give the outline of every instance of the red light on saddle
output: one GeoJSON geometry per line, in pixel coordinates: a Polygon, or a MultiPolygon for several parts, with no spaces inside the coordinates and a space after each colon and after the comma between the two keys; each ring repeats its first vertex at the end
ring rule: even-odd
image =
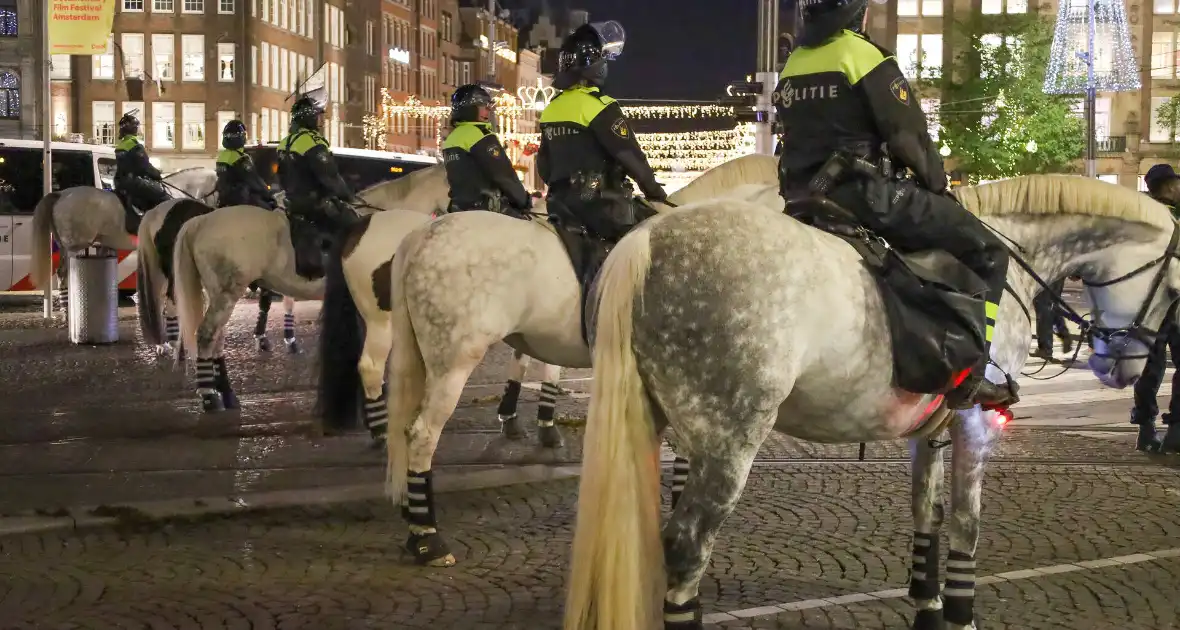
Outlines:
{"type": "Polygon", "coordinates": [[[996,426],[1001,429],[1007,426],[1013,419],[1013,414],[1009,409],[1005,408],[995,410],[996,414],[995,419],[996,426]]]}
{"type": "Polygon", "coordinates": [[[953,379],[952,387],[958,387],[967,377],[971,372],[970,368],[962,371],[957,375],[953,379]]]}

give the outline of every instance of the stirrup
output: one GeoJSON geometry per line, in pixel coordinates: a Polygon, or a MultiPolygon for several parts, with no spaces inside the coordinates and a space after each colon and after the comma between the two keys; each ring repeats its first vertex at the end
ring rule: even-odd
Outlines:
{"type": "Polygon", "coordinates": [[[1005,374],[1006,382],[1002,385],[994,383],[987,379],[982,372],[973,371],[962,383],[946,395],[946,403],[949,409],[960,410],[970,409],[977,405],[989,410],[1006,408],[1019,402],[1019,387],[1011,375],[1005,374]]]}

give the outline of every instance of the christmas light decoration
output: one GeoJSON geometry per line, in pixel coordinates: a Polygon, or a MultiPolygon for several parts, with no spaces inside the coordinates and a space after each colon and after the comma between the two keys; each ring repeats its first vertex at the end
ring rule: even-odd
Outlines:
{"type": "MultiPolygon", "coordinates": [[[[743,124],[737,128],[728,130],[668,133],[635,134],[651,165],[656,171],[687,172],[703,171],[735,158],[752,152],[754,143],[753,124],[743,124]]],[[[540,142],[539,134],[501,134],[505,142],[513,141],[527,145],[540,142]]]]}
{"type": "Polygon", "coordinates": [[[1126,11],[1122,0],[1061,0],[1054,34],[1049,66],[1046,73],[1044,92],[1052,94],[1082,94],[1089,90],[1108,92],[1134,91],[1141,89],[1140,75],[1131,42],[1126,11]]]}
{"type": "MultiPolygon", "coordinates": [[[[623,106],[624,114],[633,119],[682,119],[705,118],[725,118],[734,116],[734,108],[716,105],[645,105],[643,106],[623,106]]],[[[506,92],[502,92],[493,97],[497,115],[506,118],[519,118],[529,113],[539,111],[536,104],[541,103],[547,104],[552,98],[546,90],[552,90],[539,83],[539,87],[519,88],[518,93],[523,98],[518,98],[506,92]]],[[[445,105],[425,105],[415,96],[410,96],[402,103],[396,103],[389,94],[387,88],[381,88],[382,114],[403,115],[412,118],[445,119],[450,117],[450,107],[445,105]]]]}

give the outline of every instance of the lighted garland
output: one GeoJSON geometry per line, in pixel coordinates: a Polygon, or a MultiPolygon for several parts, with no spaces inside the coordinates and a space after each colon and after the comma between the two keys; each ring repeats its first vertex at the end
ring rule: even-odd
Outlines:
{"type": "MultiPolygon", "coordinates": [[[[753,125],[745,124],[735,129],[716,131],[702,131],[694,132],[635,134],[653,169],[667,171],[703,171],[736,157],[754,152],[753,125]]],[[[501,134],[506,143],[515,142],[527,145],[539,142],[540,134],[501,134]]]]}
{"type": "MultiPolygon", "coordinates": [[[[624,114],[633,119],[671,119],[732,117],[735,110],[731,107],[716,105],[645,105],[643,106],[623,106],[624,114]]],[[[396,103],[386,88],[381,88],[382,107],[382,118],[386,119],[394,115],[403,115],[412,118],[446,119],[450,117],[451,111],[450,107],[445,105],[427,105],[413,95],[401,103],[396,103]]],[[[497,115],[509,118],[518,118],[530,112],[537,112],[536,107],[525,104],[509,93],[503,92],[494,97],[497,115]]]]}

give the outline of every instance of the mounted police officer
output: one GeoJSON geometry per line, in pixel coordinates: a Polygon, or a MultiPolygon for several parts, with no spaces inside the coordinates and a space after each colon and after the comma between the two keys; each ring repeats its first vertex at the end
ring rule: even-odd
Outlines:
{"type": "Polygon", "coordinates": [[[839,179],[826,196],[856,215],[867,227],[902,251],[940,249],[954,256],[983,280],[988,288],[985,311],[978,315],[986,320],[986,345],[979,363],[947,397],[949,407],[960,409],[979,404],[998,406],[1010,404],[1018,398],[1011,380],[1001,386],[984,379],[1000,297],[1006,281],[1008,254],[1004,244],[950,195],[942,160],[928,133],[926,117],[891,52],[873,43],[864,35],[868,0],[801,0],[804,29],[782,72],[773,100],[784,128],[783,149],[780,158],[780,179],[783,195],[789,199],[811,194],[815,176],[837,162],[873,166],[877,175],[839,179]],[[889,177],[889,159],[912,171],[916,182],[889,177]]]}
{"type": "Polygon", "coordinates": [[[666,201],[667,195],[659,184],[618,103],[600,92],[607,75],[607,62],[621,55],[625,38],[621,24],[610,22],[582,25],[563,41],[554,87],[564,91],[545,108],[540,119],[541,137],[537,163],[541,178],[548,185],[549,213],[561,221],[583,226],[592,236],[610,243],[616,242],[635,225],[655,212],[650,207],[635,197],[626,177],[632,178],[649,201],[666,201]]]}
{"type": "Polygon", "coordinates": [[[359,218],[350,204],[357,199],[341,177],[327,141],[320,133],[321,121],[324,111],[321,101],[311,94],[304,94],[297,98],[291,109],[291,123],[289,135],[278,144],[279,178],[285,193],[288,212],[303,217],[330,234],[338,234],[359,218]]]}
{"type": "Polygon", "coordinates": [[[272,209],[276,208],[277,204],[267,185],[258,174],[252,161],[243,149],[246,142],[247,130],[243,122],[238,120],[230,120],[222,130],[222,142],[223,150],[218,154],[216,162],[218,203],[220,207],[239,205],[247,205],[272,209]]]}
{"type": "Polygon", "coordinates": [[[116,159],[116,171],[114,179],[115,192],[128,203],[142,213],[155,207],[170,198],[162,183],[163,179],[161,172],[151,164],[146,150],[138,138],[140,123],[133,111],[123,115],[118,124],[120,138],[115,147],[116,159]]]}
{"type": "Polygon", "coordinates": [[[479,210],[504,211],[508,205],[518,214],[523,216],[532,207],[531,198],[523,186],[497,137],[491,130],[491,116],[494,106],[491,95],[480,85],[469,84],[458,87],[452,96],[452,130],[445,140],[442,149],[450,192],[450,211],[479,210]]]}

